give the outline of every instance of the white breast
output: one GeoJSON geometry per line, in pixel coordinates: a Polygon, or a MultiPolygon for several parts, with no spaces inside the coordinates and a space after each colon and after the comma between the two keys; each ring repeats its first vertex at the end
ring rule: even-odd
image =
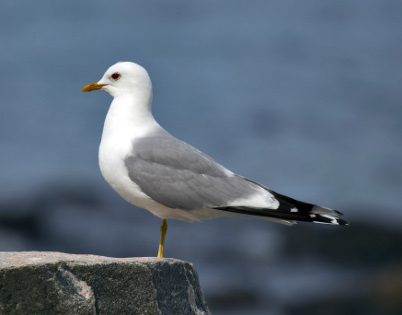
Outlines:
{"type": "Polygon", "coordinates": [[[125,199],[133,204],[141,207],[142,200],[149,199],[136,184],[132,182],[128,175],[124,160],[128,155],[132,154],[133,142],[137,139],[144,136],[154,128],[157,124],[151,114],[148,119],[140,119],[128,111],[124,110],[127,102],[125,99],[114,99],[111,105],[105,121],[102,137],[99,149],[99,164],[102,174],[111,187],[125,199]]]}

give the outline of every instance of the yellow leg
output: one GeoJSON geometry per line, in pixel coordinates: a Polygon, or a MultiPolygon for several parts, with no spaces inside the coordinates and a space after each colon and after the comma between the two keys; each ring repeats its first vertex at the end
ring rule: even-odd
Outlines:
{"type": "Polygon", "coordinates": [[[160,238],[159,248],[157,257],[160,258],[164,257],[163,256],[164,245],[166,233],[167,231],[167,223],[166,219],[163,219],[162,222],[162,224],[160,228],[161,233],[160,238]]]}

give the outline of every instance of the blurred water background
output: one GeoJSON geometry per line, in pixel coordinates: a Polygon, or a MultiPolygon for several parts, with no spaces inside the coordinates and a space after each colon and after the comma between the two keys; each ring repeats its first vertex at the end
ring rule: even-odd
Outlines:
{"type": "Polygon", "coordinates": [[[103,180],[97,165],[97,152],[104,120],[111,98],[106,92],[81,93],[84,84],[99,80],[108,67],[118,61],[134,61],[144,66],[149,72],[154,85],[154,116],[168,131],[202,150],[233,171],[289,196],[341,210],[352,223],[346,228],[301,224],[291,228],[255,219],[228,218],[193,224],[170,220],[165,255],[194,262],[212,314],[402,314],[402,213],[401,209],[402,177],[402,87],[402,2],[394,0],[214,1],[78,1],[58,2],[46,0],[38,2],[2,1],[0,12],[0,144],[0,251],[41,250],[118,256],[156,256],[160,221],[145,210],[133,208],[114,193],[103,180]]]}

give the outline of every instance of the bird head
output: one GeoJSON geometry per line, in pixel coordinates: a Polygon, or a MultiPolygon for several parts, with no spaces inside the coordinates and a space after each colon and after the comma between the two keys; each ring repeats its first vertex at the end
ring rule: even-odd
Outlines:
{"type": "Polygon", "coordinates": [[[110,67],[99,81],[87,85],[83,87],[82,91],[87,92],[101,89],[109,93],[111,96],[116,97],[129,94],[144,93],[152,92],[152,83],[146,70],[138,64],[130,62],[118,62],[110,67]]]}

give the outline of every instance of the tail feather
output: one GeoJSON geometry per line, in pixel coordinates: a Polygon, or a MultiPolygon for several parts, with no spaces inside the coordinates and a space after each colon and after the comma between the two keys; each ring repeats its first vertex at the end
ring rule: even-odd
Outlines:
{"type": "Polygon", "coordinates": [[[287,206],[284,204],[291,204],[297,209],[290,209],[291,212],[300,214],[303,218],[295,220],[304,221],[316,223],[338,225],[344,226],[349,225],[348,221],[339,218],[337,217],[343,215],[343,213],[339,211],[305,202],[299,201],[284,195],[279,194],[271,190],[269,190],[275,197],[279,201],[280,205],[278,209],[273,211],[281,210],[286,212],[289,211],[287,206]]]}
{"type": "Polygon", "coordinates": [[[284,195],[279,194],[271,190],[269,190],[279,202],[279,207],[276,209],[254,208],[251,207],[237,206],[215,207],[214,209],[226,211],[243,215],[248,215],[255,216],[283,224],[290,225],[297,223],[294,221],[303,221],[324,224],[339,225],[344,226],[349,225],[348,221],[336,217],[344,214],[336,210],[307,203],[296,200],[284,195]]]}
{"type": "Polygon", "coordinates": [[[335,216],[326,214],[317,214],[310,211],[304,213],[295,208],[290,209],[293,212],[287,212],[280,208],[278,209],[265,209],[261,208],[239,207],[215,207],[214,209],[226,211],[244,215],[255,216],[274,221],[275,222],[282,223],[287,225],[291,225],[295,223],[294,221],[301,221],[317,223],[326,224],[336,225],[340,225],[344,226],[349,224],[348,222],[335,216]]]}
{"type": "Polygon", "coordinates": [[[300,201],[273,191],[264,186],[245,177],[239,176],[245,180],[255,184],[270,192],[279,202],[279,207],[276,209],[257,208],[241,206],[233,206],[215,207],[214,209],[226,211],[243,215],[255,216],[275,222],[290,225],[297,223],[296,221],[303,221],[324,224],[339,225],[344,226],[349,225],[348,221],[336,217],[344,214],[340,212],[329,208],[300,201]]]}

